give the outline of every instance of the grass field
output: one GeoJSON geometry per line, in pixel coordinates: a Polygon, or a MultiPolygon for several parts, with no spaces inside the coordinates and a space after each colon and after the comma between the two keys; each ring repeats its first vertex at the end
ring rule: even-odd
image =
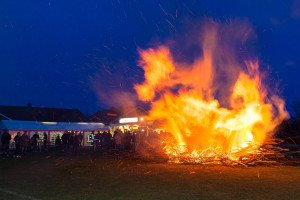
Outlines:
{"type": "Polygon", "coordinates": [[[20,159],[12,158],[0,160],[0,199],[163,199],[167,200],[172,199],[220,199],[224,200],[229,199],[296,199],[300,199],[300,166],[273,166],[239,167],[188,165],[165,163],[144,162],[135,160],[122,155],[115,155],[111,153],[103,154],[87,152],[82,152],[79,156],[74,158],[67,154],[59,153],[42,153],[30,153],[27,158],[20,159]]]}

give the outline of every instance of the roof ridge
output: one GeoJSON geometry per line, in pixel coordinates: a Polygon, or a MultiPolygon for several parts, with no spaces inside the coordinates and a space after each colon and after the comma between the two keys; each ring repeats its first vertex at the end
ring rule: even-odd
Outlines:
{"type": "MultiPolygon", "coordinates": [[[[77,108],[62,108],[48,107],[41,107],[33,106],[29,108],[34,108],[49,109],[54,109],[69,110],[77,110],[81,111],[77,108]]],[[[0,107],[13,107],[24,108],[28,108],[28,106],[18,106],[4,105],[0,105],[0,107]]]]}

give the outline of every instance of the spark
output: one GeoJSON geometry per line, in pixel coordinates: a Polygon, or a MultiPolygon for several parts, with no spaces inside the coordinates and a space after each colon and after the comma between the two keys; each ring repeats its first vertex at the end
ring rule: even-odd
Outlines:
{"type": "Polygon", "coordinates": [[[147,24],[147,22],[144,16],[142,11],[139,11],[139,13],[141,17],[145,24],[147,24]]]}
{"type": "Polygon", "coordinates": [[[162,4],[158,4],[160,8],[164,13],[167,17],[168,15],[168,14],[163,8],[161,5],[162,4]]]}
{"type": "Polygon", "coordinates": [[[175,26],[167,19],[165,19],[165,20],[171,27],[175,29],[175,26]]]}

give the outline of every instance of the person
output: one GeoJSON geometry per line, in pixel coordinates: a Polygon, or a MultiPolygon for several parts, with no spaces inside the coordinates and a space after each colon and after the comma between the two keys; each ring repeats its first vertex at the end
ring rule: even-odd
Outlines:
{"type": "Polygon", "coordinates": [[[73,155],[74,148],[75,134],[73,131],[70,133],[70,136],[68,140],[68,147],[69,149],[72,153],[73,155]]]}
{"type": "Polygon", "coordinates": [[[70,132],[68,132],[68,142],[67,147],[68,145],[68,150],[72,151],[74,138],[73,136],[75,136],[75,132],[73,130],[70,132]]]}
{"type": "Polygon", "coordinates": [[[129,130],[125,130],[123,137],[124,137],[123,143],[124,145],[124,149],[126,150],[130,150],[131,140],[131,135],[129,130]]]}
{"type": "Polygon", "coordinates": [[[131,148],[135,153],[136,149],[135,151],[136,141],[136,132],[133,132],[131,136],[132,146],[131,144],[131,148]]]}
{"type": "Polygon", "coordinates": [[[117,131],[114,135],[116,147],[117,152],[118,151],[123,151],[122,139],[121,132],[117,131]]]}
{"type": "Polygon", "coordinates": [[[56,150],[60,150],[61,148],[61,144],[62,142],[58,134],[55,141],[55,146],[56,150]]]}
{"type": "Polygon", "coordinates": [[[111,144],[112,136],[109,130],[108,132],[104,131],[103,134],[103,142],[104,148],[103,146],[104,150],[109,150],[111,148],[111,144]]]}
{"type": "Polygon", "coordinates": [[[39,137],[38,133],[36,131],[35,133],[32,137],[33,151],[36,152],[37,152],[38,148],[37,144],[39,137]]]}
{"type": "Polygon", "coordinates": [[[115,138],[118,133],[118,130],[115,130],[113,135],[112,138],[112,146],[113,146],[115,150],[117,150],[116,141],[115,143],[116,139],[115,138]]]}
{"type": "Polygon", "coordinates": [[[24,157],[27,151],[29,144],[30,140],[29,135],[28,137],[26,130],[21,137],[21,141],[22,155],[24,157]]]}
{"type": "Polygon", "coordinates": [[[9,154],[9,146],[11,138],[11,136],[6,129],[5,131],[4,129],[4,132],[1,138],[1,140],[3,151],[3,157],[7,157],[9,154]]]}
{"type": "Polygon", "coordinates": [[[80,143],[81,139],[79,134],[77,131],[75,135],[74,133],[72,137],[73,137],[72,155],[75,156],[77,155],[80,147],[80,143]]]}
{"type": "Polygon", "coordinates": [[[141,146],[144,146],[142,145],[143,143],[143,134],[139,131],[137,131],[135,135],[135,140],[134,144],[135,144],[134,148],[135,152],[138,152],[139,151],[141,146]]]}
{"type": "Polygon", "coordinates": [[[65,132],[64,133],[61,138],[62,142],[63,151],[67,151],[68,147],[68,135],[67,131],[65,132]]]}
{"type": "Polygon", "coordinates": [[[96,149],[98,149],[100,145],[100,133],[99,132],[95,134],[94,139],[94,145],[93,143],[94,148],[93,148],[95,153],[96,149]]]}
{"type": "Polygon", "coordinates": [[[98,131],[99,139],[99,145],[101,153],[103,150],[103,134],[99,132],[101,131],[98,131]]]}
{"type": "Polygon", "coordinates": [[[107,133],[105,130],[103,133],[103,151],[106,151],[108,148],[108,140],[107,133]]]}
{"type": "Polygon", "coordinates": [[[21,133],[19,132],[16,133],[18,134],[14,137],[15,147],[16,145],[15,155],[16,157],[20,157],[21,155],[21,133]]]}
{"type": "Polygon", "coordinates": [[[43,146],[44,150],[46,150],[48,145],[47,146],[48,142],[48,137],[46,133],[46,132],[43,133],[44,137],[43,139],[44,141],[44,145],[43,146]]]}
{"type": "Polygon", "coordinates": [[[109,129],[107,133],[108,141],[108,148],[110,149],[112,146],[112,133],[111,135],[110,131],[109,129]]]}
{"type": "Polygon", "coordinates": [[[80,132],[79,134],[80,138],[80,146],[81,148],[83,144],[82,143],[83,139],[83,135],[81,131],[80,132]]]}
{"type": "Polygon", "coordinates": [[[90,135],[89,133],[89,139],[91,147],[94,149],[95,145],[94,143],[95,141],[94,142],[95,134],[93,130],[90,135]]]}

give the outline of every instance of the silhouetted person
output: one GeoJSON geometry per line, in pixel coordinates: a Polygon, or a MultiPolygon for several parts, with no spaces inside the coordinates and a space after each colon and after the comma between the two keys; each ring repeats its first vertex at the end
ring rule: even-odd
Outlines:
{"type": "Polygon", "coordinates": [[[1,138],[2,147],[3,151],[3,157],[8,156],[9,150],[9,146],[11,138],[11,136],[6,129],[5,131],[4,129],[4,132],[1,138]]]}
{"type": "Polygon", "coordinates": [[[98,149],[100,145],[100,140],[101,140],[100,136],[101,138],[99,131],[96,135],[95,133],[94,140],[94,145],[93,143],[94,147],[95,148],[93,148],[95,152],[96,150],[97,149],[98,149]]]}
{"type": "Polygon", "coordinates": [[[80,147],[82,147],[83,143],[82,145],[83,137],[83,135],[80,131],[79,135],[80,139],[80,147]]]}
{"type": "Polygon", "coordinates": [[[81,139],[79,133],[77,132],[75,136],[75,133],[72,137],[73,140],[72,153],[75,157],[77,155],[80,147],[80,143],[81,139]]]}
{"type": "Polygon", "coordinates": [[[58,134],[55,141],[55,148],[58,150],[62,149],[61,148],[62,141],[61,140],[58,134]]]}
{"type": "Polygon", "coordinates": [[[22,156],[26,156],[24,155],[26,154],[30,141],[29,135],[28,137],[26,130],[21,137],[21,144],[22,152],[22,156]]]}
{"type": "Polygon", "coordinates": [[[15,137],[14,136],[15,147],[16,145],[15,155],[18,157],[22,156],[21,155],[21,135],[19,131],[15,137]]]}
{"type": "Polygon", "coordinates": [[[37,152],[38,148],[37,144],[39,137],[38,133],[36,131],[35,133],[32,137],[33,151],[36,152],[37,152]]]}
{"type": "Polygon", "coordinates": [[[68,147],[68,138],[69,140],[67,132],[63,132],[65,133],[63,134],[61,139],[62,141],[63,150],[66,151],[67,151],[68,147]]]}
{"type": "Polygon", "coordinates": [[[137,151],[135,150],[136,142],[136,133],[135,132],[131,135],[131,139],[132,143],[131,147],[133,151],[137,151]]]}
{"type": "Polygon", "coordinates": [[[46,132],[42,133],[44,134],[43,142],[43,146],[44,150],[46,150],[48,145],[48,134],[47,136],[46,132]]]}
{"type": "Polygon", "coordinates": [[[124,149],[122,143],[122,137],[121,132],[116,131],[116,134],[115,132],[114,137],[116,148],[117,151],[123,151],[124,149]]]}
{"type": "Polygon", "coordinates": [[[116,150],[117,149],[116,145],[115,138],[118,132],[118,130],[115,130],[113,135],[112,138],[112,148],[113,146],[116,150]]]}
{"type": "Polygon", "coordinates": [[[95,139],[95,134],[93,130],[90,135],[89,133],[89,140],[91,143],[90,144],[93,148],[93,150],[95,146],[94,142],[95,144],[94,137],[95,139]]]}
{"type": "Polygon", "coordinates": [[[101,151],[103,151],[103,135],[104,134],[100,133],[100,131],[98,131],[99,139],[99,143],[100,141],[99,146],[101,151]]]}
{"type": "Polygon", "coordinates": [[[103,133],[103,150],[105,151],[109,149],[109,137],[107,132],[105,130],[103,133]]]}
{"type": "Polygon", "coordinates": [[[109,130],[108,131],[107,133],[106,130],[103,134],[104,140],[104,145],[106,150],[109,150],[111,148],[112,142],[112,136],[109,130]]]}
{"type": "Polygon", "coordinates": [[[75,136],[75,132],[73,130],[70,132],[68,132],[68,142],[67,147],[68,145],[68,150],[71,150],[72,152],[74,138],[72,137],[75,136]]]}
{"type": "Polygon", "coordinates": [[[73,155],[74,147],[75,137],[75,133],[73,132],[71,132],[70,135],[68,142],[69,148],[73,155]]]}
{"type": "Polygon", "coordinates": [[[130,150],[131,140],[131,135],[129,131],[128,130],[126,131],[125,132],[123,136],[123,142],[122,140],[124,147],[124,149],[129,150],[130,150]]]}

